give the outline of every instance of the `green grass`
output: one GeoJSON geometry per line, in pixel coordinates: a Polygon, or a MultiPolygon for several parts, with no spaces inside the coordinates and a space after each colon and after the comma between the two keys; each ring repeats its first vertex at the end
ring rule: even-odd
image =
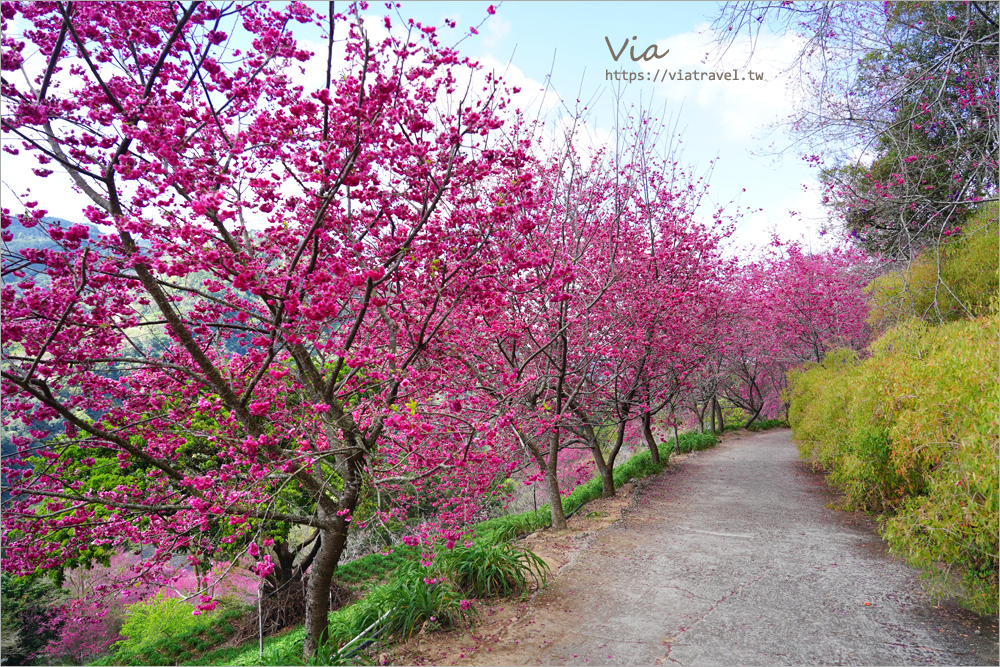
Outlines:
{"type": "Polygon", "coordinates": [[[236,647],[230,647],[203,654],[200,658],[189,664],[202,665],[244,665],[279,664],[278,659],[289,654],[296,649],[300,660],[305,635],[304,626],[299,626],[283,634],[269,636],[264,638],[263,645],[263,660],[260,659],[259,644],[256,639],[236,647]]]}
{"type": "Polygon", "coordinates": [[[469,547],[458,547],[440,554],[436,560],[438,566],[459,589],[474,598],[496,598],[517,595],[527,590],[531,580],[540,585],[544,584],[548,567],[543,560],[531,551],[508,542],[498,543],[475,542],[469,547]]]}
{"type": "MultiPolygon", "coordinates": [[[[200,617],[196,625],[176,632],[170,632],[138,642],[122,642],[111,655],[102,657],[91,664],[156,665],[194,664],[204,652],[211,651],[212,647],[226,641],[235,631],[231,622],[249,613],[252,608],[245,605],[230,604],[224,607],[209,616],[200,617]]],[[[215,664],[210,661],[200,664],[215,664]]]]}
{"type": "Polygon", "coordinates": [[[548,525],[547,513],[549,505],[545,505],[546,513],[527,512],[522,514],[502,516],[475,524],[471,529],[475,536],[473,540],[476,543],[495,544],[507,542],[535,531],[548,525]]]}
{"type": "Polygon", "coordinates": [[[417,548],[404,545],[397,545],[389,554],[373,553],[338,566],[335,577],[346,584],[355,584],[368,581],[384,579],[402,564],[412,561],[419,553],[417,548]]]}
{"type": "Polygon", "coordinates": [[[776,419],[768,419],[756,421],[747,428],[747,430],[756,432],[757,431],[762,431],[777,428],[789,428],[789,424],[786,420],[776,419]]]}

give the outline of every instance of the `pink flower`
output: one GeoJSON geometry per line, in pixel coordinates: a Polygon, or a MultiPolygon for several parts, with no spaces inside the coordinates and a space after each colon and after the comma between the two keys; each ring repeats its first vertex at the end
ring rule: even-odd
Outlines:
{"type": "Polygon", "coordinates": [[[263,401],[259,401],[250,404],[249,408],[249,412],[255,416],[259,416],[263,415],[267,413],[270,407],[270,402],[263,401]]]}
{"type": "Polygon", "coordinates": [[[251,569],[258,576],[263,579],[270,575],[275,570],[275,566],[272,562],[269,554],[266,554],[261,562],[260,562],[251,569]]]}
{"type": "Polygon", "coordinates": [[[217,607],[218,601],[211,598],[211,597],[202,595],[200,596],[201,602],[192,613],[194,615],[198,615],[204,611],[212,611],[217,607]]]}

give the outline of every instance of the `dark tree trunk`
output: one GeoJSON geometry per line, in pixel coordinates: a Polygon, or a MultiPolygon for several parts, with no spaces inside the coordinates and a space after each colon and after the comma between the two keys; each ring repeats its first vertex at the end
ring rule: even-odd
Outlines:
{"type": "Polygon", "coordinates": [[[615,492],[613,474],[613,468],[609,465],[602,465],[598,462],[598,470],[602,483],[602,498],[612,498],[615,496],[615,492]]]}
{"type": "Polygon", "coordinates": [[[643,435],[651,456],[651,460],[655,463],[659,464],[661,461],[659,452],[651,427],[651,423],[652,415],[648,412],[643,412],[642,419],[643,435]]]}
{"type": "Polygon", "coordinates": [[[749,426],[753,424],[757,419],[762,409],[763,405],[762,403],[750,418],[745,424],[744,428],[749,428],[749,426]]]}
{"type": "Polygon", "coordinates": [[[753,392],[755,388],[757,388],[757,392],[760,402],[754,410],[753,414],[745,424],[744,428],[748,428],[759,416],[764,406],[764,399],[760,391],[756,386],[756,383],[751,383],[749,395],[749,406],[753,409],[753,392]]]}
{"type": "Polygon", "coordinates": [[[717,428],[716,400],[714,396],[713,396],[709,405],[710,419],[710,424],[712,434],[717,434],[719,432],[717,428]]]}
{"type": "MultiPolygon", "coordinates": [[[[332,514],[319,503],[317,507],[317,517],[332,526],[322,530],[318,537],[320,544],[314,548],[306,585],[306,599],[304,653],[307,659],[315,656],[317,649],[327,641],[329,632],[329,614],[331,603],[332,579],[345,546],[350,524],[340,514],[332,514]]],[[[365,463],[361,455],[357,453],[345,460],[344,486],[341,496],[341,507],[351,513],[356,509],[362,482],[362,475],[365,463]]]]}
{"type": "Polygon", "coordinates": [[[565,530],[567,527],[567,523],[562,505],[562,498],[560,493],[555,471],[550,468],[546,473],[546,478],[550,507],[551,523],[554,530],[565,530]]]}
{"type": "Polygon", "coordinates": [[[559,433],[558,428],[551,434],[548,447],[549,451],[549,457],[547,462],[543,453],[541,444],[526,436],[515,428],[515,432],[522,443],[534,459],[539,468],[544,474],[547,495],[549,499],[551,522],[552,527],[557,530],[566,528],[566,521],[562,506],[557,473],[557,458],[559,442],[559,433]]]}
{"type": "Polygon", "coordinates": [[[595,433],[591,426],[587,426],[587,433],[590,440],[593,457],[602,481],[602,498],[615,498],[615,487],[613,474],[616,457],[624,442],[624,434],[626,427],[626,422],[620,422],[617,429],[615,443],[606,461],[605,460],[595,433]]]}
{"type": "Polygon", "coordinates": [[[546,480],[549,494],[551,521],[553,530],[564,530],[568,527],[563,509],[557,474],[558,451],[560,434],[557,427],[551,435],[549,457],[546,467],[546,480]]]}
{"type": "Polygon", "coordinates": [[[723,411],[720,403],[716,397],[714,401],[718,417],[718,424],[720,433],[724,433],[725,429],[725,425],[723,411]]]}
{"type": "Polygon", "coordinates": [[[596,437],[590,439],[590,447],[593,459],[602,482],[602,497],[614,497],[613,465],[605,461],[604,456],[596,437]]]}
{"type": "Polygon", "coordinates": [[[627,421],[623,420],[618,422],[615,441],[606,459],[603,455],[596,432],[591,424],[585,422],[585,430],[598,471],[602,481],[602,498],[615,498],[615,484],[613,475],[616,458],[623,445],[627,421]]]}
{"type": "Polygon", "coordinates": [[[346,529],[323,530],[320,537],[322,541],[309,573],[306,588],[306,605],[304,651],[306,656],[313,657],[317,651],[328,639],[328,617],[330,605],[330,590],[333,575],[346,540],[346,529]]]}
{"type": "Polygon", "coordinates": [[[258,631],[269,635],[289,627],[303,623],[305,610],[305,574],[318,552],[322,541],[318,528],[306,541],[293,549],[287,541],[279,540],[273,545],[271,555],[275,570],[263,581],[261,606],[258,611],[258,631]]]}
{"type": "MultiPolygon", "coordinates": [[[[276,592],[287,588],[295,580],[301,580],[301,571],[306,568],[295,568],[294,564],[298,551],[290,548],[288,542],[279,540],[273,545],[274,565],[274,571],[264,580],[263,591],[264,596],[272,595],[276,592]]],[[[309,543],[320,539],[317,534],[309,543]]]]}
{"type": "Polygon", "coordinates": [[[675,454],[680,455],[679,444],[679,438],[677,422],[676,417],[672,414],[672,420],[674,436],[675,454]]]}

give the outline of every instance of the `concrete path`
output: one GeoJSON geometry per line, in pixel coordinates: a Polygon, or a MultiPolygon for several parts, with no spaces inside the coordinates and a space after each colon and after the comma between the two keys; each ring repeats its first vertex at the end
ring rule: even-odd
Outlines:
{"type": "Polygon", "coordinates": [[[936,606],[922,593],[914,571],[885,553],[885,546],[867,517],[826,507],[835,499],[821,478],[800,461],[787,429],[728,441],[650,482],[622,523],[596,533],[547,590],[538,593],[525,617],[488,653],[477,651],[472,661],[481,664],[661,664],[700,665],[821,664],[899,665],[903,664],[998,665],[996,620],[976,616],[948,603],[936,606]]]}

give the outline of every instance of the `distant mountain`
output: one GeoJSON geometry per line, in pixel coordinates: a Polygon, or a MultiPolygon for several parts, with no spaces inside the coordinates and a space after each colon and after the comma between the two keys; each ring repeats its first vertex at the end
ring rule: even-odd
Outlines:
{"type": "Polygon", "coordinates": [[[97,226],[84,223],[77,223],[57,217],[43,217],[39,224],[29,228],[22,225],[20,221],[20,216],[14,216],[13,224],[8,229],[13,235],[13,240],[3,243],[3,254],[6,258],[12,255],[19,255],[22,249],[46,249],[59,250],[58,244],[50,239],[47,232],[48,227],[54,224],[66,229],[75,224],[82,224],[89,228],[92,239],[102,233],[97,226]]]}
{"type": "MultiPolygon", "coordinates": [[[[13,240],[2,243],[2,255],[5,268],[10,264],[15,264],[20,259],[22,249],[41,249],[60,250],[59,245],[48,236],[48,226],[57,225],[65,229],[77,223],[56,217],[44,217],[36,226],[26,227],[21,224],[18,216],[14,216],[13,223],[6,231],[12,232],[13,240]]],[[[17,452],[11,439],[16,436],[31,437],[30,428],[19,421],[15,421],[11,424],[0,428],[0,451],[5,458],[17,452]]],[[[37,284],[45,284],[49,277],[43,274],[37,274],[29,269],[22,278],[12,273],[3,276],[3,284],[15,284],[29,275],[33,277],[37,284]]],[[[98,227],[87,224],[92,239],[101,233],[98,227]]],[[[39,447],[44,445],[45,439],[37,440],[34,446],[39,447]]],[[[6,502],[8,497],[5,492],[0,500],[6,502]]],[[[36,424],[32,427],[44,427],[44,424],[36,424]]]]}

